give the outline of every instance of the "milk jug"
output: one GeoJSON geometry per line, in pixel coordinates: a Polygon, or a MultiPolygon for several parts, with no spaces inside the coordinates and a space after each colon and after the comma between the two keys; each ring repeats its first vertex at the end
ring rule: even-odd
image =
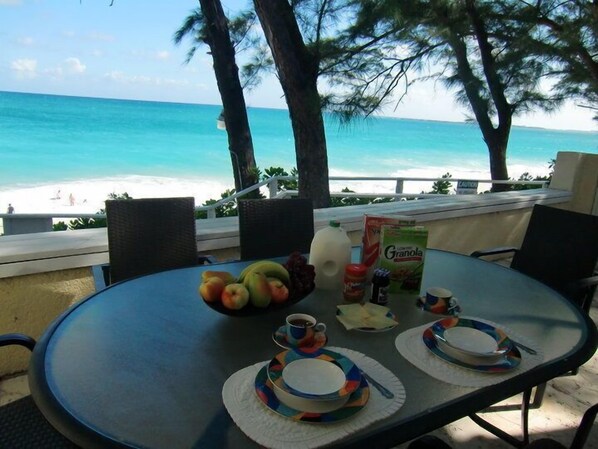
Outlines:
{"type": "Polygon", "coordinates": [[[329,222],[329,226],[316,232],[312,241],[310,251],[309,264],[314,265],[316,274],[315,279],[316,288],[321,289],[342,291],[343,285],[344,272],[346,265],[351,262],[351,242],[345,231],[341,228],[339,222],[334,220],[329,222]]]}

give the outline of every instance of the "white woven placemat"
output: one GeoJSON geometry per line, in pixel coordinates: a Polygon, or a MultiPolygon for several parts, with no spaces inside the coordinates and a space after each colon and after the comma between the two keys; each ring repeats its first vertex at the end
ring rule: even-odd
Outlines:
{"type": "Polygon", "coordinates": [[[376,361],[358,352],[349,349],[336,347],[326,348],[347,356],[358,366],[394,393],[395,397],[391,399],[385,398],[370,384],[370,399],[364,408],[354,416],[335,423],[313,423],[297,422],[276,413],[266,407],[257,397],[254,387],[255,378],[258,372],[268,361],[260,362],[240,370],[228,378],[223,387],[222,394],[224,404],[233,420],[248,437],[264,447],[292,449],[317,448],[341,439],[377,421],[384,419],[397,411],[403,404],[406,398],[404,386],[393,373],[376,361]]]}
{"type": "Polygon", "coordinates": [[[395,345],[400,354],[418,368],[436,379],[452,384],[467,387],[482,387],[496,384],[538,365],[543,361],[544,357],[542,352],[536,343],[516,333],[504,326],[484,319],[468,317],[463,317],[481,321],[503,330],[510,337],[536,350],[538,354],[532,355],[520,349],[522,358],[520,365],[511,370],[501,373],[480,372],[461,367],[448,362],[433,354],[423,342],[422,335],[425,329],[431,326],[433,322],[405,331],[398,335],[395,341],[395,345]]]}

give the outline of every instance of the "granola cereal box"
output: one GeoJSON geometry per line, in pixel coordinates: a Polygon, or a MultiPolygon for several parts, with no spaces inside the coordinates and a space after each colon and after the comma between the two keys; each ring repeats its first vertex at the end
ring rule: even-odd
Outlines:
{"type": "Polygon", "coordinates": [[[390,284],[389,293],[414,292],[419,292],[421,285],[427,243],[428,232],[423,226],[409,227],[402,227],[383,225],[381,229],[380,242],[380,252],[379,267],[390,270],[390,284]]]}
{"type": "Polygon", "coordinates": [[[380,233],[382,225],[406,226],[413,226],[415,223],[415,219],[409,216],[396,216],[372,215],[364,214],[364,227],[362,239],[361,258],[361,263],[368,267],[367,276],[367,282],[371,282],[373,272],[378,266],[379,251],[380,233]]]}

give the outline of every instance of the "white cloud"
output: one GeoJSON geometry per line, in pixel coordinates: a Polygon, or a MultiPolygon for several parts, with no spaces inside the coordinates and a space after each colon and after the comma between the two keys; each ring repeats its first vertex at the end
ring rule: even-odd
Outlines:
{"type": "Polygon", "coordinates": [[[169,52],[165,50],[160,50],[162,51],[157,51],[155,54],[156,59],[163,60],[169,59],[170,57],[170,52],[169,52]]]}
{"type": "Polygon", "coordinates": [[[128,75],[121,71],[112,71],[104,74],[103,77],[111,81],[122,84],[150,86],[188,87],[193,85],[188,79],[178,79],[146,76],[142,75],[128,75]]]}
{"type": "Polygon", "coordinates": [[[76,33],[74,31],[66,30],[61,33],[64,37],[71,39],[76,37],[76,33]]]}
{"type": "Polygon", "coordinates": [[[102,57],[104,54],[105,53],[101,50],[97,49],[91,51],[91,55],[95,57],[102,57]]]}
{"type": "Polygon", "coordinates": [[[79,74],[85,72],[86,68],[86,65],[82,64],[78,58],[73,57],[69,57],[64,61],[64,65],[66,68],[68,73],[73,74],[79,74]]]}
{"type": "Polygon", "coordinates": [[[27,37],[22,37],[17,39],[17,43],[22,46],[30,46],[34,44],[34,40],[32,37],[26,36],[27,37]]]}
{"type": "Polygon", "coordinates": [[[97,41],[107,42],[111,42],[115,41],[115,40],[114,36],[97,32],[93,31],[95,32],[90,32],[87,37],[92,40],[97,41]]]}
{"type": "Polygon", "coordinates": [[[33,59],[28,59],[24,58],[12,61],[10,68],[14,72],[16,77],[22,79],[31,79],[36,77],[37,73],[37,60],[33,59]]]}
{"type": "Polygon", "coordinates": [[[0,6],[18,6],[22,5],[22,0],[0,0],[0,6]]]}
{"type": "Polygon", "coordinates": [[[112,71],[104,74],[104,78],[106,78],[112,81],[125,84],[146,84],[144,85],[151,84],[152,78],[147,76],[128,75],[120,71],[112,71]]]}
{"type": "Polygon", "coordinates": [[[59,80],[63,79],[63,69],[60,67],[54,67],[56,68],[52,68],[43,70],[43,74],[48,76],[50,78],[55,80],[59,80]]]}

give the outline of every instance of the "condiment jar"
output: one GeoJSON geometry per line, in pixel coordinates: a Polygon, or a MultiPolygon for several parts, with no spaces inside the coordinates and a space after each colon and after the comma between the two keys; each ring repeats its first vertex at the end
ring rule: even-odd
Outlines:
{"type": "Polygon", "coordinates": [[[367,270],[367,266],[363,264],[349,264],[345,266],[344,283],[344,288],[343,292],[345,300],[351,302],[358,302],[362,300],[365,294],[365,285],[367,270]]]}
{"type": "Polygon", "coordinates": [[[388,301],[388,289],[390,282],[390,271],[383,268],[379,268],[374,271],[372,280],[372,284],[371,297],[370,302],[375,304],[382,305],[386,305],[388,301]]]}

